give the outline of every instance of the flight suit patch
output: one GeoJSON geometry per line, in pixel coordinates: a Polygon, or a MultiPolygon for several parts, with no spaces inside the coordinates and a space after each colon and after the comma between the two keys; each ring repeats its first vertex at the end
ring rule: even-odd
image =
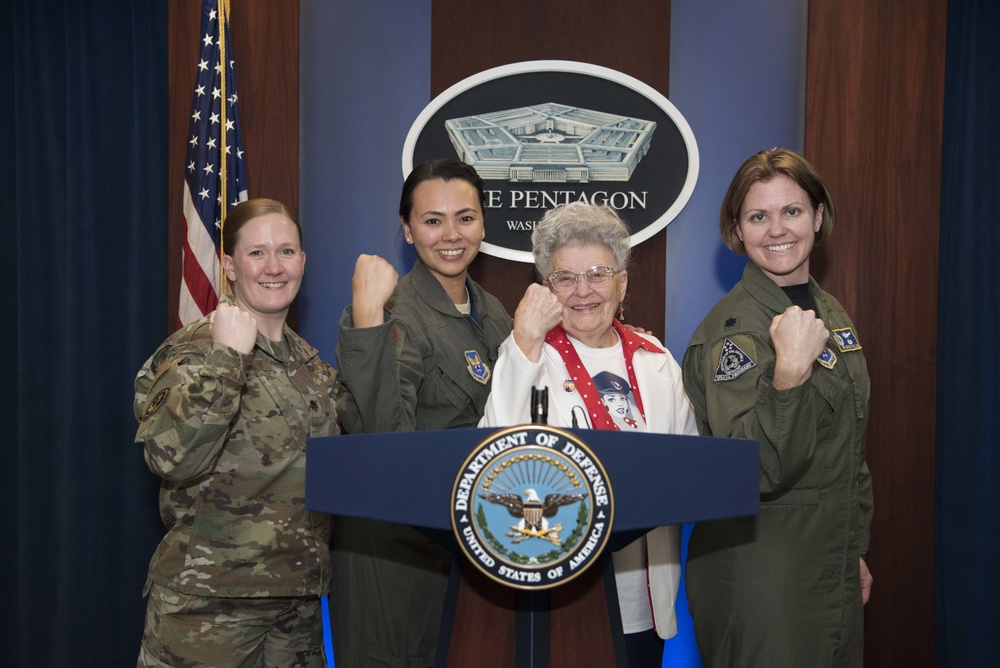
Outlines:
{"type": "Polygon", "coordinates": [[[863,349],[851,328],[834,329],[832,332],[837,345],[841,352],[851,352],[863,349]]]}
{"type": "Polygon", "coordinates": [[[829,347],[825,347],[823,351],[816,360],[827,369],[833,369],[837,363],[838,359],[836,355],[829,347]]]}
{"type": "Polygon", "coordinates": [[[477,351],[473,350],[469,350],[464,353],[470,375],[477,381],[483,385],[487,384],[491,376],[491,372],[488,366],[481,360],[477,351]]]}
{"type": "Polygon", "coordinates": [[[715,382],[734,380],[747,371],[757,366],[753,358],[755,351],[752,339],[748,336],[725,337],[722,343],[718,355],[719,360],[714,379],[715,382]]]}

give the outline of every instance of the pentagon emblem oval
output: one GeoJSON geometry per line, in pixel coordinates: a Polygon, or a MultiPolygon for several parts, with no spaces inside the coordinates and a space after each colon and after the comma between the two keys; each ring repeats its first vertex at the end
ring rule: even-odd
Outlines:
{"type": "Polygon", "coordinates": [[[478,445],[467,458],[457,476],[451,497],[452,524],[459,545],[470,561],[491,579],[518,589],[547,589],[571,580],[587,569],[600,556],[611,534],[613,517],[613,494],[606,472],[599,460],[581,440],[569,432],[543,425],[526,425],[497,431],[478,445]]]}
{"type": "Polygon", "coordinates": [[[624,73],[590,63],[556,60],[537,60],[503,65],[473,74],[439,94],[414,121],[403,145],[402,168],[404,179],[417,163],[450,155],[473,166],[486,182],[486,239],[481,246],[481,252],[514,261],[532,263],[531,232],[547,210],[570,201],[610,205],[629,221],[632,247],[652,237],[678,216],[694,192],[701,162],[693,130],[678,109],[655,88],[624,73]]]}

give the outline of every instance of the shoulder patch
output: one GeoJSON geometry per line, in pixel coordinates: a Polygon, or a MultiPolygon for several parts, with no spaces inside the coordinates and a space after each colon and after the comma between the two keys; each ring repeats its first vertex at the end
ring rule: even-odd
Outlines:
{"type": "Polygon", "coordinates": [[[491,376],[491,372],[487,364],[481,360],[478,351],[474,350],[468,350],[464,353],[469,373],[476,381],[484,385],[488,382],[491,376]]]}
{"type": "Polygon", "coordinates": [[[169,393],[169,388],[165,388],[156,394],[152,399],[147,402],[145,411],[143,415],[143,420],[147,419],[158,411],[164,404],[169,393]]]}
{"type": "Polygon", "coordinates": [[[838,360],[836,355],[829,347],[825,347],[823,351],[816,360],[826,368],[830,369],[834,368],[838,360]]]}
{"type": "Polygon", "coordinates": [[[755,351],[752,339],[746,335],[740,336],[726,337],[721,344],[717,344],[718,348],[718,364],[714,378],[715,382],[734,380],[748,370],[757,366],[753,358],[755,351]]]}
{"type": "Polygon", "coordinates": [[[833,330],[832,333],[837,345],[841,352],[851,352],[861,350],[862,348],[854,332],[850,327],[833,330]]]}

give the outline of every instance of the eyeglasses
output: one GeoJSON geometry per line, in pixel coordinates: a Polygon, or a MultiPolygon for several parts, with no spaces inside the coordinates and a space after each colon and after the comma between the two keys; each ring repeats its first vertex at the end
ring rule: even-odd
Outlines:
{"type": "Polygon", "coordinates": [[[594,288],[602,288],[608,286],[616,274],[621,272],[609,266],[597,265],[579,273],[568,270],[555,271],[548,276],[548,282],[552,289],[558,292],[562,292],[574,289],[580,277],[584,277],[589,285],[594,288]]]}

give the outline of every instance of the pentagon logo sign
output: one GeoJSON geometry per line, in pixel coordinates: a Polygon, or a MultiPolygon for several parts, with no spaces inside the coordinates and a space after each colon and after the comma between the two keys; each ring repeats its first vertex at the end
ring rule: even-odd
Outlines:
{"type": "Polygon", "coordinates": [[[652,237],[678,215],[693,193],[699,169],[699,154],[694,135],[681,113],[661,94],[643,82],[616,71],[594,65],[568,61],[530,61],[489,69],[455,84],[432,101],[414,121],[403,148],[403,172],[406,177],[415,164],[438,158],[460,159],[475,167],[486,183],[486,236],[482,252],[516,261],[531,262],[530,233],[546,211],[562,203],[579,201],[612,205],[629,224],[632,246],[652,237]]]}
{"type": "Polygon", "coordinates": [[[605,470],[587,446],[571,433],[541,424],[509,428],[496,432],[476,447],[466,460],[456,479],[452,494],[452,525],[461,548],[474,565],[491,578],[508,586],[523,589],[548,589],[573,579],[585,570],[602,552],[611,534],[613,515],[613,495],[605,470]]]}

